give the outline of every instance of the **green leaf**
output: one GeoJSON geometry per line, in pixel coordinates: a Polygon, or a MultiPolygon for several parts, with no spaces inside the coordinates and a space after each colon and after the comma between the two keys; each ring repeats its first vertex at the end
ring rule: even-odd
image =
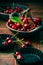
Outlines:
{"type": "Polygon", "coordinates": [[[22,22],[20,18],[16,16],[12,17],[14,16],[11,17],[12,22],[16,23],[20,22],[22,25],[22,22]]]}

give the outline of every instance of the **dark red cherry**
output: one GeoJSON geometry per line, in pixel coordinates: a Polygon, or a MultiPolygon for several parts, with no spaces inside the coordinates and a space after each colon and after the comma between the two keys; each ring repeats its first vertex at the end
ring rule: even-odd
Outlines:
{"type": "Polygon", "coordinates": [[[21,48],[26,48],[26,46],[27,45],[23,44],[22,43],[21,48]]]}
{"type": "Polygon", "coordinates": [[[16,24],[13,24],[12,27],[12,29],[17,29],[17,28],[16,24]]]}
{"type": "Polygon", "coordinates": [[[31,44],[31,42],[30,41],[26,41],[25,44],[26,46],[27,44],[27,46],[31,44]]]}
{"type": "Polygon", "coordinates": [[[25,16],[21,16],[20,19],[23,20],[24,20],[25,16]]]}
{"type": "Polygon", "coordinates": [[[19,22],[15,25],[17,25],[17,28],[21,28],[22,26],[19,22]]]}
{"type": "Polygon", "coordinates": [[[17,57],[17,55],[21,55],[21,53],[17,51],[15,54],[17,57]]]}
{"type": "Polygon", "coordinates": [[[20,60],[24,59],[23,58],[22,55],[17,55],[17,59],[20,60]]]}
{"type": "Polygon", "coordinates": [[[6,40],[7,41],[11,38],[7,37],[6,40]]]}
{"type": "Polygon", "coordinates": [[[23,20],[23,22],[24,24],[28,23],[28,19],[25,17],[23,20]]]}
{"type": "Polygon", "coordinates": [[[13,23],[12,22],[9,18],[8,23],[9,24],[13,23]]]}
{"type": "Polygon", "coordinates": [[[12,40],[10,38],[7,42],[8,44],[12,44],[12,40]]]}
{"type": "Polygon", "coordinates": [[[24,24],[24,28],[28,29],[26,28],[28,28],[28,24],[24,24]]]}

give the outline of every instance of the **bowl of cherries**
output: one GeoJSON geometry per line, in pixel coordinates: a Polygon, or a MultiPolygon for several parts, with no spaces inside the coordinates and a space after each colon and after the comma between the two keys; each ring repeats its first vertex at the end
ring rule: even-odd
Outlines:
{"type": "Polygon", "coordinates": [[[27,7],[23,5],[12,3],[8,4],[10,3],[0,3],[0,17],[7,20],[9,19],[9,15],[13,12],[18,12],[19,13],[26,9],[27,9],[27,7]],[[3,6],[3,4],[4,4],[4,5],[3,6]]]}
{"type": "Polygon", "coordinates": [[[18,32],[18,37],[20,34],[20,38],[22,35],[22,37],[30,35],[32,35],[38,31],[40,31],[43,27],[42,23],[42,19],[39,17],[34,18],[30,17],[26,17],[25,15],[20,16],[20,15],[17,14],[19,13],[13,13],[7,23],[8,24],[6,24],[9,29],[14,33],[18,32]]]}

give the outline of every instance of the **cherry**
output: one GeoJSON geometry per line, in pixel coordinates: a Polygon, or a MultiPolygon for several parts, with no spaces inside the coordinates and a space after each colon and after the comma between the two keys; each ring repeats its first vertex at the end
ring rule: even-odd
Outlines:
{"type": "Polygon", "coordinates": [[[26,46],[27,45],[23,44],[22,43],[21,48],[26,48],[26,46]]]}
{"type": "Polygon", "coordinates": [[[24,25],[26,23],[28,23],[28,19],[25,17],[23,20],[24,25]]]}
{"type": "Polygon", "coordinates": [[[21,28],[22,26],[19,22],[15,25],[17,25],[17,28],[21,28]]]}
{"type": "Polygon", "coordinates": [[[22,16],[19,18],[23,21],[25,17],[26,16],[22,16]]]}
{"type": "Polygon", "coordinates": [[[9,24],[13,23],[12,22],[9,18],[8,23],[9,24]]]}
{"type": "Polygon", "coordinates": [[[24,59],[23,58],[21,55],[17,55],[17,59],[20,60],[24,59]]]}
{"type": "Polygon", "coordinates": [[[17,29],[17,28],[16,24],[13,24],[12,27],[12,29],[17,29]]]}
{"type": "Polygon", "coordinates": [[[10,40],[9,36],[8,38],[7,36],[6,41],[10,40]]]}
{"type": "Polygon", "coordinates": [[[25,44],[26,46],[27,44],[27,46],[31,44],[31,42],[30,41],[26,41],[25,44]]]}
{"type": "Polygon", "coordinates": [[[16,56],[21,54],[21,53],[17,51],[15,55],[16,55],[16,56]]]}
{"type": "Polygon", "coordinates": [[[13,11],[14,10],[9,10],[8,12],[10,15],[13,11]]]}
{"type": "Polygon", "coordinates": [[[29,16],[28,21],[29,24],[32,20],[29,16]]]}
{"type": "Polygon", "coordinates": [[[36,17],[38,18],[34,19],[34,23],[36,23],[41,22],[41,18],[40,17],[36,17]]]}
{"type": "Polygon", "coordinates": [[[34,28],[34,24],[31,24],[30,26],[30,30],[32,28],[33,29],[34,28]]]}
{"type": "Polygon", "coordinates": [[[12,44],[12,40],[10,38],[7,42],[8,44],[12,44]]]}
{"type": "Polygon", "coordinates": [[[28,24],[24,24],[24,28],[27,29],[28,28],[28,24]]]}
{"type": "Polygon", "coordinates": [[[8,25],[10,26],[11,28],[13,24],[12,23],[8,25]]]}
{"type": "Polygon", "coordinates": [[[42,18],[38,17],[36,19],[38,22],[42,20],[40,19],[42,18]]]}

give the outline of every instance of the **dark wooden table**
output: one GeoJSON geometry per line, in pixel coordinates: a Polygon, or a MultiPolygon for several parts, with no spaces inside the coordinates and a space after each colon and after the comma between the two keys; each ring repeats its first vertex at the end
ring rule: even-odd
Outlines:
{"type": "MultiPolygon", "coordinates": [[[[43,21],[43,3],[20,3],[23,4],[31,8],[31,15],[34,17],[41,17],[43,21]]],[[[15,58],[13,57],[13,53],[2,53],[1,51],[0,56],[0,65],[18,65],[16,62],[15,58]]],[[[4,20],[0,21],[0,34],[12,34],[13,36],[13,34],[6,26],[7,21],[2,21],[4,20]]],[[[32,45],[36,48],[42,51],[43,53],[43,44],[38,44],[40,43],[33,42],[32,45]]]]}

